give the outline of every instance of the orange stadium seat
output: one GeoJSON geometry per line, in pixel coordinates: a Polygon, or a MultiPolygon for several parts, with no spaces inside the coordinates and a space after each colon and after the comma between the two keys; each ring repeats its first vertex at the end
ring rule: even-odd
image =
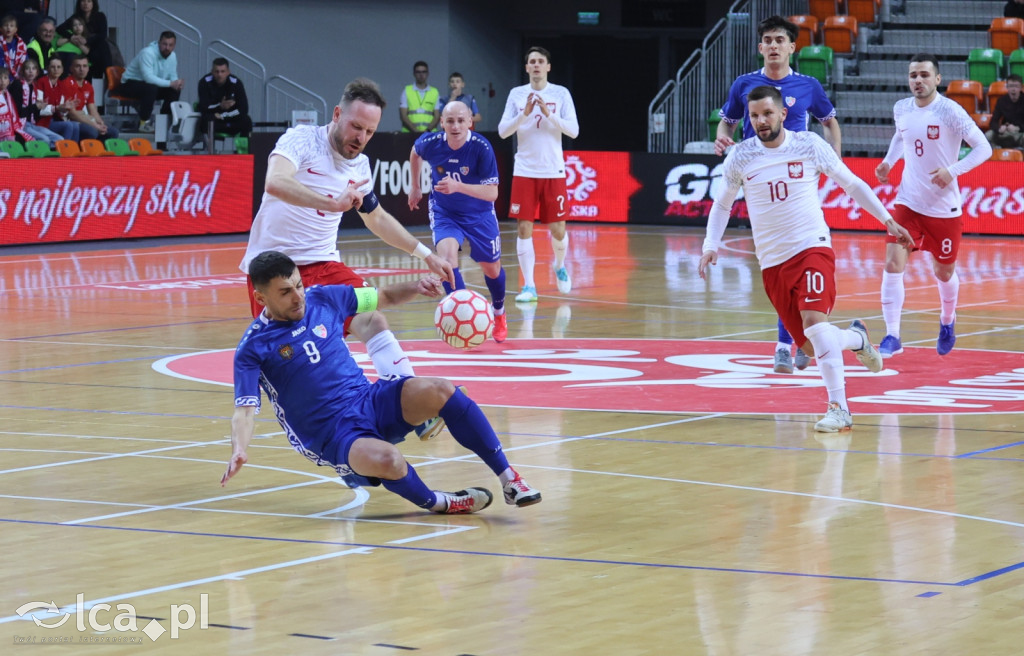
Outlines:
{"type": "Polygon", "coordinates": [[[94,157],[115,156],[115,153],[111,152],[106,149],[101,141],[94,139],[82,139],[80,142],[82,150],[86,156],[94,157]]]}
{"type": "Polygon", "coordinates": [[[858,29],[857,19],[849,16],[837,16],[826,17],[823,30],[824,45],[831,47],[836,54],[852,53],[855,48],[858,29]]]}
{"type": "Polygon", "coordinates": [[[987,95],[988,108],[989,112],[993,112],[995,108],[996,103],[1000,97],[1007,95],[1006,82],[1002,80],[998,80],[991,83],[988,88],[987,95]]]}
{"type": "Polygon", "coordinates": [[[961,105],[970,114],[977,114],[982,104],[983,98],[982,86],[979,82],[971,80],[954,80],[949,83],[946,93],[947,97],[961,105]]]}
{"type": "Polygon", "coordinates": [[[796,24],[799,29],[795,51],[799,52],[801,48],[808,46],[817,44],[818,40],[819,22],[815,16],[811,15],[795,15],[788,17],[788,20],[796,24]]]}
{"type": "Polygon", "coordinates": [[[983,131],[987,131],[991,123],[991,113],[974,113],[970,115],[978,127],[983,131]]]}
{"type": "Polygon", "coordinates": [[[841,0],[809,0],[809,5],[808,14],[812,15],[817,18],[819,22],[823,22],[830,16],[841,14],[844,8],[841,0]]]}
{"type": "Polygon", "coordinates": [[[148,139],[142,138],[130,138],[129,143],[131,149],[137,152],[141,155],[162,155],[163,151],[154,147],[148,139]]]}
{"type": "Polygon", "coordinates": [[[856,18],[859,23],[874,24],[878,19],[880,4],[880,0],[846,0],[847,8],[847,14],[852,17],[856,18]]]}
{"type": "Polygon", "coordinates": [[[110,105],[109,101],[113,100],[117,101],[118,108],[121,113],[126,113],[138,99],[118,94],[117,90],[121,83],[121,78],[126,68],[119,66],[110,66],[105,69],[105,89],[104,106],[105,110],[110,105]]]}
{"type": "Polygon", "coordinates": [[[1024,154],[1019,150],[1011,148],[993,148],[993,153],[989,160],[994,161],[1001,161],[1024,162],[1024,154]]]}
{"type": "Polygon", "coordinates": [[[988,29],[991,47],[1002,51],[1004,55],[1009,55],[1014,51],[1024,46],[1024,20],[1017,18],[994,18],[988,29]]]}
{"type": "Polygon", "coordinates": [[[78,142],[69,140],[62,140],[57,141],[55,145],[57,150],[61,157],[81,157],[85,155],[79,146],[78,142]]]}

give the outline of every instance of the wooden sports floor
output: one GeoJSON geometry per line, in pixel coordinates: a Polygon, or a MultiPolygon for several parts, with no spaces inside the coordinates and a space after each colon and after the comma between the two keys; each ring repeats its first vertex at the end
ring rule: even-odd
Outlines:
{"type": "MultiPolygon", "coordinates": [[[[425,299],[386,312],[420,375],[445,375],[468,387],[497,430],[513,465],[545,495],[540,505],[519,509],[503,504],[497,479],[445,433],[431,443],[410,438],[400,447],[429,486],[450,490],[481,484],[497,494],[496,503],[477,515],[444,516],[425,513],[382,489],[350,491],[326,468],[317,468],[289,448],[267,407],[259,417],[250,463],[224,489],[218,484],[229,454],[231,352],[248,323],[240,239],[96,245],[57,252],[0,250],[0,563],[0,653],[145,653],[428,655],[570,655],[1021,654],[1024,614],[1024,240],[969,237],[962,247],[958,346],[944,359],[935,354],[938,299],[926,257],[914,257],[906,277],[905,351],[875,375],[846,359],[854,431],[826,437],[812,431],[826,404],[817,372],[771,373],[776,326],[745,231],[733,231],[708,284],[697,278],[702,230],[571,225],[572,294],[556,292],[545,231],[537,230],[540,301],[535,308],[509,304],[510,339],[469,353],[450,350],[433,334],[433,302],[425,299]],[[37,652],[32,646],[57,639],[71,643],[37,652]]],[[[833,319],[841,325],[863,317],[876,344],[884,335],[878,290],[884,250],[879,234],[836,233],[840,297],[833,319]]],[[[381,283],[409,276],[417,263],[363,232],[342,235],[344,259],[381,283]]],[[[509,280],[518,278],[511,224],[504,229],[509,280]]],[[[469,285],[487,294],[478,267],[463,265],[469,285]]]]}

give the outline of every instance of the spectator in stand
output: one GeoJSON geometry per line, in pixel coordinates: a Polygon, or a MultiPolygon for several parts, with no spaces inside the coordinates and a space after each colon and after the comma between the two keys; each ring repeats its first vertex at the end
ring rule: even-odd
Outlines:
{"type": "Polygon", "coordinates": [[[40,126],[36,123],[41,117],[41,111],[48,105],[42,96],[42,90],[35,90],[35,84],[41,72],[36,61],[28,58],[22,68],[20,79],[13,79],[8,89],[23,121],[23,129],[35,139],[46,142],[52,147],[56,142],[64,137],[48,128],[40,126]]]}
{"type": "Polygon", "coordinates": [[[2,65],[15,77],[20,75],[21,68],[27,57],[27,47],[24,41],[18,36],[17,21],[13,14],[5,14],[0,21],[0,35],[2,35],[3,57],[2,65]]]}
{"type": "Polygon", "coordinates": [[[0,0],[0,15],[9,14],[14,16],[17,22],[19,34],[35,34],[44,17],[40,0],[0,0]]]}
{"type": "Polygon", "coordinates": [[[453,72],[449,77],[449,81],[450,95],[439,100],[437,104],[437,109],[440,113],[450,101],[459,101],[464,103],[471,109],[472,124],[478,124],[482,119],[476,100],[472,95],[463,93],[465,85],[463,76],[458,72],[453,72]]]}
{"type": "Polygon", "coordinates": [[[37,81],[35,88],[37,92],[42,91],[42,99],[46,104],[41,110],[37,124],[61,135],[66,139],[78,141],[80,137],[80,123],[70,120],[69,115],[75,104],[73,97],[75,93],[74,84],[69,78],[61,79],[64,72],[63,65],[59,58],[54,57],[50,61],[47,69],[47,76],[37,81]]]}
{"type": "Polygon", "coordinates": [[[152,42],[140,51],[127,67],[123,75],[118,91],[122,95],[137,98],[137,106],[140,119],[139,132],[154,132],[155,128],[151,118],[155,102],[158,98],[163,101],[161,114],[170,114],[170,104],[179,99],[185,80],[178,78],[176,57],[174,50],[176,43],[176,35],[171,31],[163,31],[157,41],[152,42]]]}
{"type": "Polygon", "coordinates": [[[1004,148],[1022,148],[1024,144],[1024,101],[1021,97],[1022,83],[1022,77],[1017,74],[1011,74],[1006,79],[1006,86],[1007,94],[999,98],[997,102],[991,117],[990,129],[986,134],[988,141],[994,146],[1004,148]]]}
{"type": "Polygon", "coordinates": [[[429,68],[425,61],[417,61],[414,65],[413,70],[415,83],[405,86],[400,97],[399,109],[402,126],[402,132],[428,132],[435,131],[440,121],[440,109],[437,108],[439,97],[438,89],[428,84],[429,68]]]}
{"type": "Polygon", "coordinates": [[[228,60],[224,58],[217,58],[213,60],[211,73],[201,79],[198,86],[199,110],[201,114],[200,131],[207,134],[209,124],[213,121],[213,132],[248,137],[252,130],[252,121],[248,114],[248,103],[246,93],[241,80],[231,75],[228,60]]]}
{"type": "Polygon", "coordinates": [[[7,89],[11,80],[10,75],[6,68],[0,68],[0,141],[12,141],[16,139],[23,142],[34,140],[32,136],[23,130],[23,122],[19,115],[17,105],[7,89]]]}
{"type": "Polygon", "coordinates": [[[96,108],[93,85],[88,77],[90,67],[87,56],[82,54],[75,57],[71,67],[72,96],[74,103],[74,108],[70,113],[70,118],[80,124],[80,138],[85,139],[116,138],[120,132],[116,127],[106,125],[96,108]]]}
{"type": "Polygon", "coordinates": [[[36,35],[27,45],[28,55],[35,58],[39,63],[41,69],[47,69],[50,59],[52,58],[56,48],[56,23],[54,19],[50,17],[46,17],[42,21],[35,33],[36,35]]]}
{"type": "MultiPolygon", "coordinates": [[[[71,20],[77,17],[84,21],[86,28],[85,46],[89,49],[82,48],[89,56],[91,68],[90,77],[95,78],[104,78],[106,68],[114,64],[108,38],[108,23],[105,14],[99,10],[99,0],[77,0],[73,16],[56,28],[59,35],[68,35],[71,27],[71,20]]],[[[77,43],[81,48],[83,43],[77,43]]]]}
{"type": "Polygon", "coordinates": [[[58,36],[57,45],[54,51],[55,56],[59,57],[64,65],[65,69],[70,71],[73,60],[80,55],[88,56],[90,51],[88,46],[85,22],[81,18],[71,17],[68,22],[72,28],[68,36],[58,36]]]}
{"type": "Polygon", "coordinates": [[[1004,17],[1019,18],[1024,19],[1024,0],[1008,0],[1004,8],[1004,17]]]}

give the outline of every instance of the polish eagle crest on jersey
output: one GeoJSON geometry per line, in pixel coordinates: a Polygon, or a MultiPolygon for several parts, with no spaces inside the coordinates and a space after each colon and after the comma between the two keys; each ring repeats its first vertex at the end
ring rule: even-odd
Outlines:
{"type": "Polygon", "coordinates": [[[788,162],[788,171],[790,179],[798,179],[803,177],[803,162],[788,162]]]}
{"type": "Polygon", "coordinates": [[[940,127],[937,125],[929,125],[927,128],[927,135],[928,139],[933,140],[938,140],[940,137],[940,127]]]}

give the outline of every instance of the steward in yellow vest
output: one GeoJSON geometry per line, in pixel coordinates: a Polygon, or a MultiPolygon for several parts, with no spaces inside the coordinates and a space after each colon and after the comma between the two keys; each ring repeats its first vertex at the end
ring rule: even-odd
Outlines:
{"type": "Polygon", "coordinates": [[[402,125],[402,132],[422,132],[435,130],[439,122],[439,112],[437,108],[439,97],[438,89],[427,84],[429,69],[425,62],[419,61],[414,64],[413,72],[416,83],[408,85],[404,88],[402,101],[399,108],[402,125]]]}

